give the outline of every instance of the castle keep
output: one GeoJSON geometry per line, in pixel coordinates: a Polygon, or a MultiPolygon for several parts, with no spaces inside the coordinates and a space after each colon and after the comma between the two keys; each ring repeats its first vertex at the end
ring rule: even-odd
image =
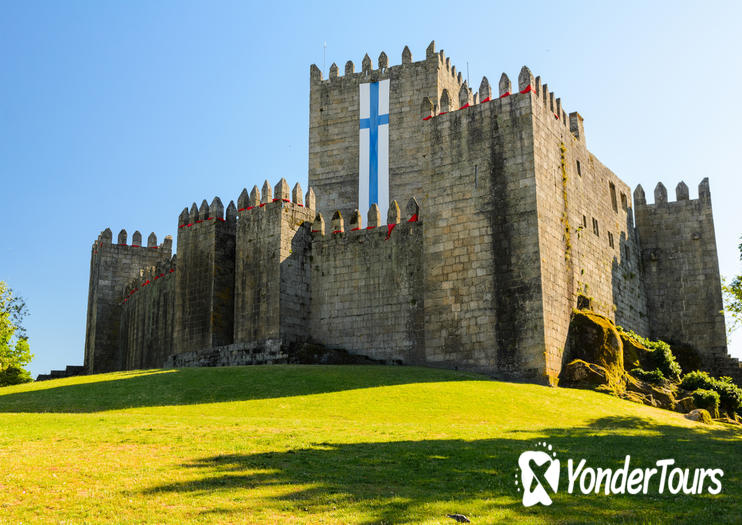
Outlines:
{"type": "Polygon", "coordinates": [[[476,93],[432,42],[419,62],[405,47],[400,65],[391,65],[383,52],[375,68],[367,54],[358,73],[349,61],[342,76],[334,63],[326,80],[316,65],[310,68],[309,190],[282,180],[243,192],[225,208],[219,197],[185,208],[178,219],[176,256],[169,236],[160,246],[153,233],[144,247],[138,231],[129,245],[123,230],[114,244],[111,230],[102,232],[92,249],[84,366],[90,372],[171,366],[250,364],[284,362],[307,342],[386,362],[469,369],[504,377],[554,384],[561,369],[570,316],[580,294],[591,296],[594,309],[637,333],[696,347],[709,369],[739,378],[739,363],[727,355],[718,265],[708,179],[701,180],[695,200],[685,184],[678,185],[675,202],[669,202],[666,189],[659,183],[650,205],[640,185],[632,194],[629,187],[587,150],[582,116],[565,110],[560,99],[524,66],[514,84],[504,73],[494,89],[484,77],[476,93]]]}

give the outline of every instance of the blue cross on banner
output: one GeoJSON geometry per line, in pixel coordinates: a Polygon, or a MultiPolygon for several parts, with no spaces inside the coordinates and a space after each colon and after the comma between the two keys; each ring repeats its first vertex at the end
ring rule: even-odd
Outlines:
{"type": "Polygon", "coordinates": [[[384,224],[389,203],[389,79],[377,82],[360,84],[360,115],[359,138],[359,181],[358,208],[361,213],[365,215],[372,204],[378,204],[384,224]]]}

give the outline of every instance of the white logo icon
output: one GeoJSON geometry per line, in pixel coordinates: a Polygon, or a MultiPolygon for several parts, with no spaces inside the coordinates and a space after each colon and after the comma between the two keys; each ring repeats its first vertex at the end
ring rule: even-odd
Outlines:
{"type": "MultiPolygon", "coordinates": [[[[576,461],[570,458],[566,460],[566,494],[602,494],[606,496],[627,494],[634,495],[646,495],[655,491],[659,494],[664,494],[666,490],[673,494],[698,495],[706,493],[713,495],[719,494],[722,490],[723,470],[718,468],[690,468],[674,467],[675,459],[667,458],[656,461],[654,466],[631,468],[631,455],[626,455],[621,467],[613,464],[608,467],[595,468],[587,465],[587,459],[576,461]]],[[[515,482],[518,492],[523,491],[522,503],[526,508],[539,504],[546,506],[552,505],[552,496],[559,491],[560,463],[551,445],[544,442],[537,442],[533,450],[525,451],[519,456],[515,482]]]]}
{"type": "MultiPolygon", "coordinates": [[[[553,502],[548,492],[557,493],[560,471],[560,462],[556,457],[556,453],[552,451],[552,446],[540,441],[537,445],[547,450],[530,450],[522,453],[519,458],[518,463],[523,491],[523,497],[522,502],[525,507],[529,507],[539,503],[546,506],[553,502]]],[[[518,485],[517,473],[515,484],[518,485]]]]}

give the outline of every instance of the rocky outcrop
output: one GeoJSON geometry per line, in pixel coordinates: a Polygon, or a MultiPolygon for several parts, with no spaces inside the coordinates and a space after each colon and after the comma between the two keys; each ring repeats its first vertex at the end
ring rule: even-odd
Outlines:
{"type": "Polygon", "coordinates": [[[605,368],[599,365],[579,359],[576,359],[565,366],[562,372],[561,383],[566,386],[585,386],[595,387],[608,384],[608,374],[605,368]]]}
{"type": "MultiPolygon", "coordinates": [[[[569,387],[586,388],[606,392],[621,398],[651,406],[685,413],[694,418],[702,418],[704,413],[711,420],[707,411],[699,412],[691,393],[679,388],[678,383],[667,379],[648,378],[645,374],[637,378],[629,372],[635,369],[652,370],[656,364],[655,349],[649,348],[629,334],[618,331],[610,319],[588,310],[575,310],[572,317],[565,354],[567,357],[560,376],[560,385],[569,387]]],[[[693,354],[689,352],[685,354],[689,360],[693,360],[693,354]]]]}
{"type": "Polygon", "coordinates": [[[623,345],[619,334],[615,326],[608,318],[587,310],[575,310],[572,316],[566,345],[567,363],[571,364],[576,360],[599,365],[605,372],[607,384],[612,387],[619,388],[624,374],[624,368],[623,345]]]}
{"type": "Polygon", "coordinates": [[[637,368],[642,368],[647,364],[648,354],[651,350],[632,338],[622,334],[621,338],[623,347],[624,368],[627,371],[637,368]]]}
{"type": "Polygon", "coordinates": [[[653,406],[670,410],[674,410],[676,406],[677,402],[675,394],[677,390],[675,387],[668,383],[661,385],[655,385],[638,379],[626,373],[623,378],[625,386],[625,392],[635,394],[640,398],[642,403],[653,406]]]}

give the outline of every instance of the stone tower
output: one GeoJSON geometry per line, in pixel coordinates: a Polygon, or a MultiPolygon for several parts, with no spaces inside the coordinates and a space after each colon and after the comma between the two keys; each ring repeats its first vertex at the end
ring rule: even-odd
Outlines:
{"type": "Polygon", "coordinates": [[[159,247],[155,235],[150,235],[147,246],[142,246],[141,233],[134,232],[132,244],[127,245],[127,233],[124,229],[118,234],[117,243],[112,243],[112,233],[110,229],[105,229],[94,243],[91,252],[91,258],[84,365],[89,372],[106,372],[125,369],[125,360],[120,343],[120,326],[121,308],[125,286],[133,279],[140,276],[141,269],[171,258],[172,239],[169,235],[159,247]]]}
{"type": "Polygon", "coordinates": [[[430,43],[424,59],[414,63],[406,47],[400,65],[388,66],[385,53],[375,69],[367,55],[359,73],[349,61],[342,77],[334,66],[326,80],[315,66],[310,70],[310,140],[309,181],[319,194],[319,209],[327,214],[337,207],[345,216],[357,208],[362,166],[358,154],[363,150],[363,84],[388,81],[389,198],[402,200],[413,194],[420,202],[425,223],[422,244],[423,297],[426,362],[448,367],[456,363],[513,376],[550,381],[559,373],[571,310],[579,293],[589,293],[598,309],[623,325],[645,333],[648,329],[646,298],[640,277],[639,249],[633,224],[630,189],[587,150],[582,117],[577,113],[566,114],[559,99],[524,66],[514,87],[507,75],[502,73],[495,94],[485,76],[475,94],[443,52],[430,43]]]}
{"type": "Polygon", "coordinates": [[[727,356],[725,325],[714,227],[708,177],[698,185],[698,199],[690,199],[687,185],[682,181],[676,186],[676,201],[668,201],[667,190],[661,182],[656,186],[653,204],[647,204],[641,185],[635,189],[636,225],[641,241],[641,253],[648,304],[650,336],[672,343],[684,343],[700,350],[709,368],[714,368],[719,360],[725,361],[727,356]]]}

